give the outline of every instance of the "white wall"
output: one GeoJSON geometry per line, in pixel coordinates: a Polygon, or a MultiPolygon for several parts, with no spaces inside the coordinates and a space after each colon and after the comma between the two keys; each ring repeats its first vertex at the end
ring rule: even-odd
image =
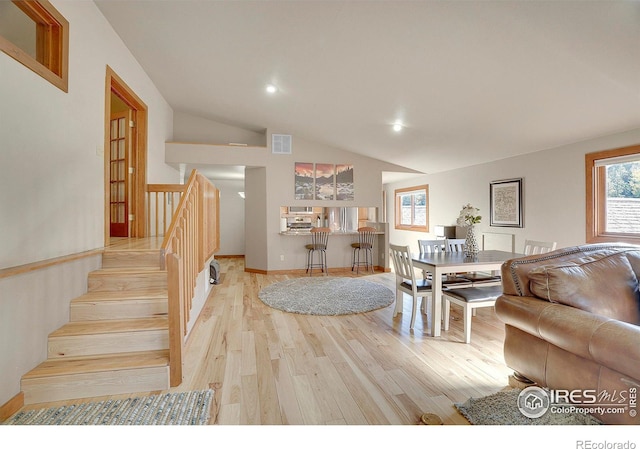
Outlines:
{"type": "MultiPolygon", "coordinates": [[[[53,4],[70,23],[69,62],[69,92],[65,93],[4,53],[0,53],[0,163],[2,174],[0,181],[0,269],[101,248],[104,243],[104,165],[103,161],[106,66],[110,66],[148,106],[148,181],[153,183],[178,182],[179,173],[164,163],[164,143],[172,137],[172,110],[93,2],[51,0],[53,4]]],[[[68,320],[70,300],[86,291],[86,273],[99,266],[99,256],[0,280],[0,374],[0,405],[18,393],[20,376],[46,357],[47,334],[68,320]]]]}
{"type": "MultiPolygon", "coordinates": [[[[382,171],[412,171],[409,169],[312,141],[292,135],[292,155],[272,154],[270,148],[227,148],[203,144],[167,143],[166,162],[174,164],[204,164],[246,166],[245,177],[246,198],[245,203],[245,265],[249,270],[270,271],[301,269],[305,267],[304,245],[300,237],[280,236],[280,207],[295,205],[334,207],[382,207],[382,171]],[[352,164],[354,168],[354,201],[309,201],[295,200],[294,182],[296,162],[308,162],[342,164],[352,164]],[[280,255],[290,254],[295,246],[300,254],[295,258],[280,259],[280,255]]],[[[285,130],[269,131],[267,133],[269,144],[271,133],[288,134],[285,130]]],[[[335,266],[350,266],[352,262],[340,260],[335,266]]]]}
{"type": "Polygon", "coordinates": [[[22,376],[47,358],[47,339],[49,334],[69,321],[69,304],[70,300],[86,292],[88,273],[101,267],[101,255],[96,255],[67,263],[54,265],[47,268],[6,278],[0,280],[0,372],[2,376],[0,383],[0,407],[20,391],[20,380],[22,376]]]}
{"type": "Polygon", "coordinates": [[[0,269],[95,248],[103,245],[104,171],[103,157],[106,65],[110,65],[149,107],[148,182],[178,182],[178,173],[164,163],[164,142],[172,136],[172,110],[92,2],[53,1],[54,5],[70,22],[69,67],[69,92],[65,93],[4,53],[0,53],[0,71],[2,78],[0,85],[0,143],[0,165],[3,169],[0,192],[0,269]]]}
{"type": "Polygon", "coordinates": [[[245,184],[244,180],[221,180],[211,179],[211,182],[220,190],[220,248],[216,255],[245,255],[245,235],[244,231],[245,213],[245,200],[238,194],[245,191],[245,184]]]}
{"type": "MultiPolygon", "coordinates": [[[[523,249],[525,239],[548,241],[556,241],[559,247],[584,244],[586,239],[585,172],[584,154],[591,152],[640,144],[640,129],[630,131],[516,157],[437,174],[421,176],[400,182],[385,185],[384,189],[388,199],[387,210],[389,221],[393,224],[394,210],[394,189],[423,184],[429,184],[430,214],[430,231],[436,225],[454,225],[463,205],[469,203],[479,208],[483,219],[477,227],[479,232],[513,233],[516,237],[516,252],[523,249]],[[489,226],[489,185],[491,181],[512,178],[524,178],[524,228],[493,227],[489,226]]],[[[417,251],[417,239],[435,238],[434,233],[423,233],[395,230],[391,223],[390,228],[390,242],[395,244],[410,245],[417,251]]]]}
{"type": "Polygon", "coordinates": [[[265,132],[257,132],[221,123],[196,116],[177,110],[174,114],[173,135],[173,139],[177,142],[220,144],[238,143],[250,146],[266,146],[266,136],[265,132]]]}
{"type": "Polygon", "coordinates": [[[268,265],[267,250],[268,252],[267,239],[267,198],[268,196],[266,187],[267,183],[267,167],[254,167],[245,169],[245,221],[244,225],[245,239],[245,267],[252,269],[263,269],[268,265]]]}
{"type": "Polygon", "coordinates": [[[190,313],[190,318],[186,328],[187,333],[186,337],[187,341],[191,332],[195,326],[202,310],[203,309],[209,294],[213,286],[209,281],[210,279],[210,273],[209,264],[213,258],[212,258],[207,261],[203,270],[196,276],[196,284],[194,290],[194,299],[193,297],[190,313]]]}

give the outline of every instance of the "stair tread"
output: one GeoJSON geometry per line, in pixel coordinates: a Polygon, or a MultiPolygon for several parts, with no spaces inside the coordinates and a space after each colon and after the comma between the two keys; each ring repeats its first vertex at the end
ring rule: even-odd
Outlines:
{"type": "Polygon", "coordinates": [[[81,373],[91,373],[105,371],[112,371],[126,369],[133,369],[153,367],[163,367],[168,365],[169,361],[169,350],[157,350],[151,351],[115,354],[110,354],[62,359],[48,359],[24,375],[22,379],[31,379],[43,377],[56,376],[81,373]]]}
{"type": "Polygon", "coordinates": [[[168,346],[168,319],[166,312],[168,293],[166,282],[167,272],[161,268],[160,250],[119,249],[105,252],[107,258],[103,257],[103,267],[88,274],[88,291],[72,300],[70,316],[82,321],[71,321],[49,334],[49,358],[21,377],[26,398],[33,402],[91,396],[97,394],[108,394],[160,388],[168,382],[169,353],[168,346]]]}
{"type": "Polygon", "coordinates": [[[105,254],[116,254],[120,253],[129,254],[133,253],[150,254],[156,254],[161,255],[161,249],[144,249],[124,248],[118,249],[106,248],[104,251],[105,254]]]}
{"type": "Polygon", "coordinates": [[[167,299],[168,295],[168,290],[165,288],[160,288],[156,289],[152,289],[128,291],[90,291],[80,296],[73,299],[71,303],[99,301],[137,300],[158,300],[167,299]]]}
{"type": "Polygon", "coordinates": [[[158,257],[157,261],[160,262],[161,252],[158,250],[143,250],[125,249],[123,250],[108,250],[104,251],[103,255],[108,259],[114,258],[117,259],[121,257],[134,257],[138,256],[143,257],[158,257]]]}
{"type": "Polygon", "coordinates": [[[128,267],[117,267],[101,268],[92,272],[88,275],[103,275],[126,274],[151,273],[166,273],[166,270],[163,270],[156,266],[138,266],[128,267]]]}
{"type": "Polygon", "coordinates": [[[164,330],[168,329],[168,318],[165,316],[157,316],[159,317],[139,318],[133,319],[115,320],[87,321],[69,322],[53,332],[49,336],[50,338],[81,335],[103,334],[125,332],[131,332],[155,330],[164,330]]]}

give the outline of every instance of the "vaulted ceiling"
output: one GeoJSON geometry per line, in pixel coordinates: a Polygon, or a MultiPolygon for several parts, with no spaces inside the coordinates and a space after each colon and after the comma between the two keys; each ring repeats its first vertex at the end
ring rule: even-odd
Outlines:
{"type": "Polygon", "coordinates": [[[376,1],[236,1],[206,0],[120,1],[96,0],[97,5],[174,110],[257,131],[273,129],[429,173],[433,173],[550,148],[640,127],[640,1],[408,1],[398,0],[376,1]],[[279,89],[274,95],[264,91],[269,82],[279,89]],[[397,119],[405,126],[399,133],[391,128],[397,119]]]}

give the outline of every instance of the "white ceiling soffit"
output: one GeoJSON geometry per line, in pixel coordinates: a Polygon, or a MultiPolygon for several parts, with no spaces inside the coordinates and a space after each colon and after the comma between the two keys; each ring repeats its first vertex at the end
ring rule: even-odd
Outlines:
{"type": "Polygon", "coordinates": [[[245,167],[243,166],[217,165],[209,164],[186,164],[185,177],[188,178],[193,169],[195,169],[204,176],[211,180],[244,180],[245,176],[245,167]]]}
{"type": "Polygon", "coordinates": [[[251,130],[277,129],[283,132],[422,171],[432,173],[554,147],[640,127],[640,1],[380,1],[99,1],[95,2],[174,109],[251,130]],[[397,119],[406,126],[399,134],[391,129],[397,119]],[[278,87],[278,92],[269,95],[264,89],[269,82],[278,87]]]}

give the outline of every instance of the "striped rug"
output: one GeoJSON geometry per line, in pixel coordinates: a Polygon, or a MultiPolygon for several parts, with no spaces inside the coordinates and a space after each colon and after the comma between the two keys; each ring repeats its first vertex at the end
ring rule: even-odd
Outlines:
{"type": "Polygon", "coordinates": [[[25,411],[19,412],[4,423],[6,425],[207,425],[210,415],[210,408],[214,390],[204,390],[140,397],[135,397],[117,400],[108,400],[97,402],[83,403],[52,408],[25,411]]]}

